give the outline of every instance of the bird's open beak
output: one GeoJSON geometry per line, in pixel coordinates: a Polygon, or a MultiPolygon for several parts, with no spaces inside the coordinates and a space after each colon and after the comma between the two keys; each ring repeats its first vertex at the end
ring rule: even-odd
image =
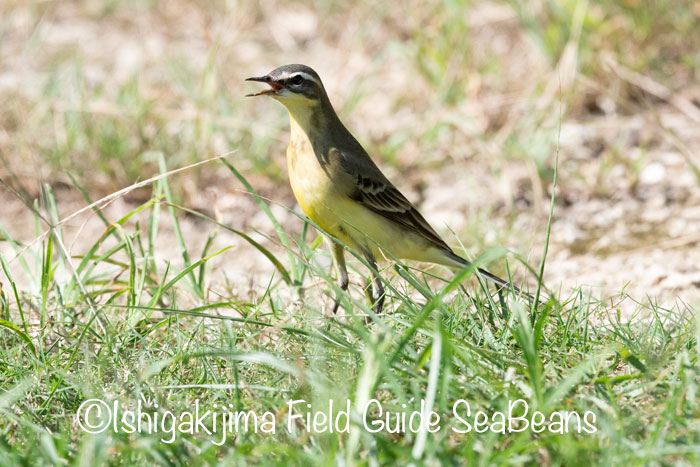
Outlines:
{"type": "Polygon", "coordinates": [[[266,75],[267,76],[255,77],[247,78],[246,81],[254,81],[267,83],[270,87],[270,88],[259,92],[245,95],[247,97],[252,97],[262,95],[273,95],[275,94],[284,87],[273,80],[273,79],[266,75]]]}

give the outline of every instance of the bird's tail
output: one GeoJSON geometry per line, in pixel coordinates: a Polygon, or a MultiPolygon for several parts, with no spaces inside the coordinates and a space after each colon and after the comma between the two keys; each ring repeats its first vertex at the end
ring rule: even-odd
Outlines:
{"type": "MultiPolygon", "coordinates": [[[[512,288],[517,294],[526,297],[530,302],[534,302],[534,297],[531,295],[522,291],[517,287],[509,282],[481,268],[477,268],[478,273],[486,279],[496,284],[499,288],[506,289],[512,288]]],[[[447,265],[462,268],[466,267],[472,264],[472,263],[451,251],[444,251],[444,255],[449,259],[451,264],[445,264],[447,265]]]]}

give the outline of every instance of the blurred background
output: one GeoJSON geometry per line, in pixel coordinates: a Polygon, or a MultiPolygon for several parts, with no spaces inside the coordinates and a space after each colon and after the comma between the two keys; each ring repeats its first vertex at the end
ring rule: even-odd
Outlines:
{"type": "MultiPolygon", "coordinates": [[[[275,101],[242,97],[257,88],[243,80],[288,63],[305,63],[318,71],[341,118],[400,189],[426,213],[429,221],[456,245],[451,228],[474,256],[495,246],[505,246],[537,266],[541,260],[557,152],[559,156],[558,183],[545,281],[550,288],[565,291],[581,284],[600,297],[632,296],[631,303],[651,295],[666,303],[699,300],[700,175],[700,2],[689,0],[621,0],[616,2],[571,0],[491,1],[338,2],[334,1],[7,1],[0,3],[0,178],[7,184],[0,189],[0,223],[16,241],[29,242],[37,235],[32,214],[24,204],[38,197],[42,182],[53,186],[62,218],[87,204],[76,183],[95,199],[158,173],[161,155],[170,170],[234,150],[228,159],[262,195],[276,203],[272,208],[288,232],[301,232],[302,222],[283,208],[297,206],[287,182],[284,152],[289,137],[287,112],[275,101]]],[[[210,162],[171,178],[176,202],[216,217],[264,242],[273,226],[221,162],[210,162]]],[[[237,262],[216,263],[231,280],[264,287],[272,266],[235,236],[219,235],[217,243],[238,245],[237,262]]],[[[71,252],[79,254],[82,240],[100,235],[105,227],[90,217],[70,223],[71,252]]],[[[104,213],[113,221],[151,197],[150,186],[110,203],[104,213]]],[[[190,245],[204,244],[210,228],[192,218],[183,218],[184,237],[190,245]]]]}

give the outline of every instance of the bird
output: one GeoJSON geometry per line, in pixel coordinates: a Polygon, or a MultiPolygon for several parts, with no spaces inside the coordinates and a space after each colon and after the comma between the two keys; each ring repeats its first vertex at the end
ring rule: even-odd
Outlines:
{"type": "MultiPolygon", "coordinates": [[[[384,291],[377,267],[377,261],[389,257],[441,265],[456,269],[468,267],[472,263],[454,252],[414,206],[386,177],[357,140],[340,120],[332,105],[318,73],[308,66],[300,64],[289,64],[277,68],[265,75],[247,78],[246,81],[266,83],[270,88],[246,96],[268,96],[280,102],[288,110],[290,121],[290,139],[286,153],[289,179],[294,194],[303,212],[323,231],[341,242],[330,242],[339,286],[345,292],[349,282],[343,244],[360,253],[369,264],[372,276],[371,295],[374,313],[381,314],[384,302],[384,291]]],[[[509,282],[478,267],[478,273],[501,288],[512,287],[509,282]]],[[[340,300],[338,296],[333,307],[333,313],[337,312],[340,300]]]]}

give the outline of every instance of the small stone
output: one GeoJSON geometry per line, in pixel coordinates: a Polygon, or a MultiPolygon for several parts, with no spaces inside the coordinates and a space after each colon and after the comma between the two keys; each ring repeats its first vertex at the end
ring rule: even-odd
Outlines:
{"type": "Polygon", "coordinates": [[[655,162],[648,165],[641,170],[639,181],[640,179],[640,183],[650,185],[657,184],[663,181],[666,177],[666,169],[661,163],[655,162]]]}

